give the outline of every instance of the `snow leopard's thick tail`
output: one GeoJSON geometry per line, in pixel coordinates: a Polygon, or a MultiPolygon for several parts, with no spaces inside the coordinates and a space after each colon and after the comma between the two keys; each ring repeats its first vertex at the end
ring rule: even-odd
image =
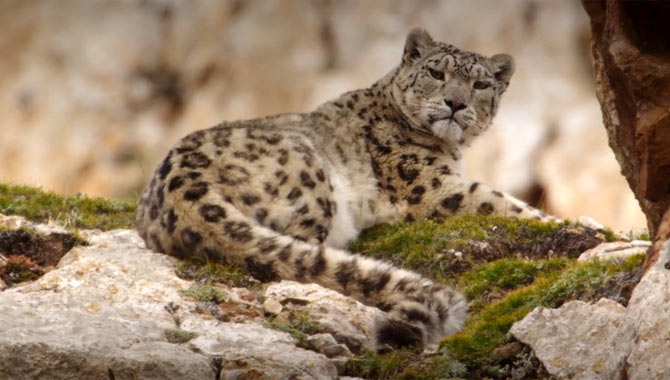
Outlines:
{"type": "Polygon", "coordinates": [[[256,220],[246,216],[220,196],[210,191],[194,203],[171,202],[171,194],[156,195],[156,183],[147,189],[138,209],[137,229],[149,248],[182,258],[198,256],[213,260],[238,263],[246,266],[253,276],[264,281],[284,279],[302,282],[313,282],[353,297],[365,304],[377,307],[386,313],[386,318],[377,322],[375,328],[376,343],[380,347],[424,346],[438,342],[441,338],[461,330],[466,317],[467,305],[462,295],[450,288],[433,282],[414,273],[379,261],[320,245],[315,245],[283,235],[261,225],[256,220]],[[166,197],[160,210],[150,204],[148,197],[166,197]]]}

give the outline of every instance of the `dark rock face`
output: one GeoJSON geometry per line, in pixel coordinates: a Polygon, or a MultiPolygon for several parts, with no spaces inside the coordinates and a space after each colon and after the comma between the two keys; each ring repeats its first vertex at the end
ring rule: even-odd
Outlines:
{"type": "Polygon", "coordinates": [[[670,206],[670,34],[667,29],[670,18],[670,3],[662,0],[639,2],[616,0],[581,0],[591,20],[595,78],[598,98],[600,102],[611,148],[614,152],[617,160],[646,217],[651,237],[656,235],[663,216],[670,206]]]}

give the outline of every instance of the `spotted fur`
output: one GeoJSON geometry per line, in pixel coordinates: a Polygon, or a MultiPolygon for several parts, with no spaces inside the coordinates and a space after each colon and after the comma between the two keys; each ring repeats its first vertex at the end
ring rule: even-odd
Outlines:
{"type": "Polygon", "coordinates": [[[409,33],[400,65],[369,88],[348,92],[307,114],[289,114],[245,121],[229,122],[185,136],[165,157],[143,195],[137,212],[137,229],[149,248],[179,257],[200,257],[237,263],[246,266],[251,274],[264,281],[283,279],[318,283],[385,311],[385,317],[376,324],[376,337],[379,347],[425,346],[461,329],[466,317],[466,300],[456,291],[406,270],[341,250],[363,229],[380,224],[427,218],[439,220],[456,214],[473,213],[512,215],[524,218],[549,218],[514,198],[461,176],[462,149],[488,128],[515,67],[512,58],[503,54],[488,58],[433,40],[424,30],[417,29],[409,33]]]}

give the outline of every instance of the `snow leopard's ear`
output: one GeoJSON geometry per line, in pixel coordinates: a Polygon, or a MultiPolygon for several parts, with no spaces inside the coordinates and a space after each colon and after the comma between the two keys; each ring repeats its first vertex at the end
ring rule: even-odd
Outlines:
{"type": "Polygon", "coordinates": [[[498,83],[498,88],[500,89],[500,93],[503,93],[507,88],[509,84],[510,79],[515,70],[515,66],[514,59],[510,56],[506,54],[496,54],[490,58],[492,68],[495,78],[498,83]]]}
{"type": "Polygon", "coordinates": [[[403,56],[403,63],[413,63],[425,56],[426,53],[434,46],[434,42],[431,36],[422,28],[413,28],[407,36],[403,56]]]}

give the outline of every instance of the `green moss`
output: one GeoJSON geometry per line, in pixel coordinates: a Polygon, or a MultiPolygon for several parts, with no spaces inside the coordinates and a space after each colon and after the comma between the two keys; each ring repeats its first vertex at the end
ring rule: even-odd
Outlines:
{"type": "Polygon", "coordinates": [[[194,280],[200,283],[209,284],[220,283],[232,287],[238,287],[253,288],[259,285],[259,282],[249,275],[248,271],[237,265],[206,262],[196,259],[181,260],[177,268],[176,273],[181,279],[194,280]]]}
{"type": "Polygon", "coordinates": [[[503,259],[488,263],[482,264],[470,271],[465,273],[459,277],[459,287],[470,303],[470,309],[471,313],[481,310],[483,306],[493,300],[502,298],[510,290],[532,283],[539,274],[548,275],[561,270],[567,266],[570,261],[564,258],[541,260],[536,261],[524,259],[503,259]]]}
{"type": "Polygon", "coordinates": [[[169,343],[180,344],[185,343],[198,336],[197,333],[184,330],[180,329],[165,329],[164,334],[166,338],[169,343]]]}
{"type": "Polygon", "coordinates": [[[190,297],[202,302],[212,302],[218,304],[226,300],[228,295],[223,291],[211,285],[199,285],[193,284],[189,289],[181,290],[180,289],[179,294],[185,297],[190,297]]]}
{"type": "Polygon", "coordinates": [[[432,356],[424,356],[419,350],[411,349],[401,349],[382,354],[367,351],[360,355],[352,358],[348,361],[345,375],[380,380],[418,380],[441,379],[456,379],[467,374],[467,367],[462,363],[446,355],[432,356]]]}
{"type": "Polygon", "coordinates": [[[298,342],[299,347],[308,348],[307,340],[308,336],[321,332],[319,325],[315,322],[307,312],[303,312],[296,314],[292,313],[286,318],[278,316],[269,321],[264,324],[265,327],[288,333],[292,335],[298,342]]]}
{"type": "Polygon", "coordinates": [[[16,186],[0,184],[0,213],[7,215],[19,215],[36,222],[45,222],[53,220],[67,227],[91,229],[96,228],[104,230],[119,228],[130,228],[134,227],[135,211],[135,206],[132,202],[114,201],[107,200],[100,198],[91,198],[81,195],[65,196],[26,186],[16,186]]]}
{"type": "Polygon", "coordinates": [[[591,300],[596,288],[602,284],[607,278],[619,272],[631,270],[640,266],[645,255],[636,255],[620,262],[614,261],[605,262],[599,261],[584,263],[571,263],[561,271],[552,271],[541,275],[530,285],[521,287],[507,294],[504,298],[483,307],[481,311],[471,316],[462,332],[446,339],[443,344],[454,357],[471,365],[483,365],[491,362],[491,352],[497,347],[509,341],[508,331],[512,324],[521,319],[528,313],[538,306],[557,307],[570,300],[578,299],[591,300]]]}

